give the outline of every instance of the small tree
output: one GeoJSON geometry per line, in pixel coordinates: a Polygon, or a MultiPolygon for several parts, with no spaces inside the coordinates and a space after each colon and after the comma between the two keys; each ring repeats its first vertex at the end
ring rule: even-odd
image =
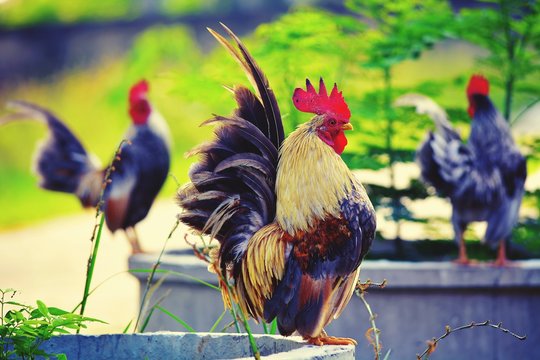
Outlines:
{"type": "MultiPolygon", "coordinates": [[[[360,47],[353,43],[354,36],[364,31],[366,26],[351,16],[339,15],[325,10],[308,7],[300,7],[284,15],[277,20],[260,26],[256,29],[253,50],[254,55],[258,58],[268,77],[272,79],[272,85],[279,99],[280,94],[286,96],[287,101],[281,102],[282,110],[288,115],[285,125],[288,132],[304,121],[299,113],[293,110],[293,104],[290,98],[292,91],[295,87],[302,86],[302,77],[311,76],[311,81],[318,84],[318,76],[322,77],[329,81],[338,83],[342,91],[345,87],[343,78],[347,68],[354,64],[354,60],[360,52],[360,47]]],[[[349,92],[346,98],[350,99],[351,95],[349,92]]],[[[327,86],[333,85],[329,82],[327,86]]]]}
{"type": "MultiPolygon", "coordinates": [[[[434,43],[447,36],[451,33],[454,21],[453,14],[447,2],[438,0],[398,0],[392,1],[370,0],[347,0],[346,4],[349,9],[366,18],[368,22],[375,25],[363,35],[361,41],[366,44],[365,53],[366,58],[361,62],[364,67],[379,70],[383,81],[383,115],[386,119],[386,130],[385,134],[391,189],[395,191],[395,173],[393,165],[396,160],[393,140],[396,117],[392,106],[393,96],[392,70],[395,65],[405,60],[418,58],[423,51],[432,47],[434,43]]],[[[397,238],[400,239],[400,226],[399,221],[403,212],[403,206],[399,198],[393,198],[390,205],[392,209],[392,218],[397,224],[397,238]]]]}
{"type": "Polygon", "coordinates": [[[488,50],[489,54],[483,61],[493,72],[496,80],[500,82],[504,89],[504,98],[503,113],[505,118],[510,121],[512,103],[517,83],[531,74],[540,70],[540,3],[535,0],[481,0],[487,6],[479,9],[462,9],[459,19],[461,37],[488,50]]]}

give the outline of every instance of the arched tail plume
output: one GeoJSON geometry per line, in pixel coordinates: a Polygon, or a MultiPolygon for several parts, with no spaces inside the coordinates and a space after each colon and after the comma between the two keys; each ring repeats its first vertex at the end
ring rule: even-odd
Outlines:
{"type": "Polygon", "coordinates": [[[9,101],[6,107],[13,112],[0,119],[0,125],[15,120],[32,119],[45,123],[49,130],[49,137],[37,147],[34,157],[33,169],[39,177],[39,186],[45,189],[56,191],[76,194],[85,206],[92,206],[96,204],[103,175],[102,171],[98,170],[98,166],[84,148],[80,142],[65,124],[48,111],[36,105],[22,101],[9,101]]]}

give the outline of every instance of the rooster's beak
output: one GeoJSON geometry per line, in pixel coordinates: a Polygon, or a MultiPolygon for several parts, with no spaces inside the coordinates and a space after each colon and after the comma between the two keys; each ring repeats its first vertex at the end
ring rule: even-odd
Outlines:
{"type": "Polygon", "coordinates": [[[353,127],[351,123],[346,123],[342,126],[342,130],[353,130],[353,127]]]}

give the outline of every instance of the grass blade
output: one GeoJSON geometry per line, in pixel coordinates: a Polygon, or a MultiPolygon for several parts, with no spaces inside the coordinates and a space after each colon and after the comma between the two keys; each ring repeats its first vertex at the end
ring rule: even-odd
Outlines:
{"type": "Polygon", "coordinates": [[[210,333],[214,332],[218,325],[220,324],[224,317],[227,312],[228,311],[224,310],[213,325],[210,329],[209,331],[210,333]]]}
{"type": "Polygon", "coordinates": [[[133,320],[132,318],[124,329],[122,333],[124,334],[128,334],[126,333],[128,332],[130,327],[133,322],[133,320]]]}
{"type": "Polygon", "coordinates": [[[150,305],[150,302],[155,293],[158,289],[163,283],[167,277],[164,276],[157,281],[157,282],[147,289],[146,295],[147,295],[143,302],[141,300],[141,306],[138,319],[142,318],[145,314],[145,319],[144,324],[140,326],[136,323],[135,331],[138,329],[138,332],[144,332],[145,329],[153,313],[155,306],[160,304],[170,293],[170,289],[164,294],[152,305],[150,305]]]}
{"type": "MultiPolygon", "coordinates": [[[[83,317],[86,306],[87,300],[89,296],[90,288],[93,275],[99,247],[101,236],[102,231],[105,218],[103,213],[101,213],[101,218],[98,226],[97,235],[93,243],[93,249],[88,262],[87,272],[83,297],[81,302],[80,315],[83,317]]],[[[81,332],[77,329],[77,333],[81,332]]]]}
{"type": "Polygon", "coordinates": [[[270,334],[273,335],[275,335],[277,332],[277,318],[274,318],[271,324],[270,334]]]}
{"type": "Polygon", "coordinates": [[[260,360],[260,352],[259,350],[252,332],[246,317],[244,313],[238,305],[238,311],[241,315],[244,327],[245,328],[248,335],[249,342],[252,349],[254,358],[258,360],[260,360]]]}
{"type": "MultiPolygon", "coordinates": [[[[189,324],[179,317],[169,311],[161,306],[157,305],[156,304],[155,309],[159,310],[167,315],[173,319],[185,328],[188,332],[192,333],[196,332],[189,324]]],[[[223,313],[222,315],[220,318],[223,318],[223,313]]]]}
{"type": "Polygon", "coordinates": [[[162,269],[145,269],[140,268],[136,269],[130,269],[129,272],[132,273],[147,273],[164,274],[168,274],[186,278],[197,282],[203,285],[218,291],[221,291],[220,288],[214,285],[203,280],[198,279],[198,278],[181,272],[177,272],[172,270],[162,269]]]}
{"type": "Polygon", "coordinates": [[[148,295],[152,282],[159,267],[161,263],[161,259],[163,255],[168,242],[178,227],[180,223],[180,219],[177,219],[168,236],[165,241],[160,253],[156,262],[150,271],[146,284],[142,299],[141,298],[141,303],[137,317],[135,325],[135,331],[137,331],[139,324],[143,311],[144,306],[147,301],[148,295]]]}

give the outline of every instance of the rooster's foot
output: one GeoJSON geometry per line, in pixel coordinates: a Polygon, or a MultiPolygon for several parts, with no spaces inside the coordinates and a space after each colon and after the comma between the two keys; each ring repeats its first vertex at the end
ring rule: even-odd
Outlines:
{"type": "Polygon", "coordinates": [[[512,262],[507,259],[506,254],[506,247],[507,245],[504,240],[502,240],[499,245],[498,253],[497,258],[494,262],[491,263],[492,266],[497,267],[509,267],[513,265],[512,262]]]}
{"type": "Polygon", "coordinates": [[[496,267],[503,268],[515,266],[515,264],[511,261],[505,258],[497,258],[496,260],[490,263],[491,266],[496,267]]]}
{"type": "Polygon", "coordinates": [[[458,258],[452,261],[454,264],[466,266],[473,266],[478,265],[478,261],[470,259],[466,257],[465,258],[461,257],[458,258]]]}
{"type": "Polygon", "coordinates": [[[352,345],[356,347],[357,343],[354,339],[350,338],[344,338],[328,336],[321,336],[317,337],[304,337],[305,340],[310,344],[319,346],[328,345],[352,345]]]}

